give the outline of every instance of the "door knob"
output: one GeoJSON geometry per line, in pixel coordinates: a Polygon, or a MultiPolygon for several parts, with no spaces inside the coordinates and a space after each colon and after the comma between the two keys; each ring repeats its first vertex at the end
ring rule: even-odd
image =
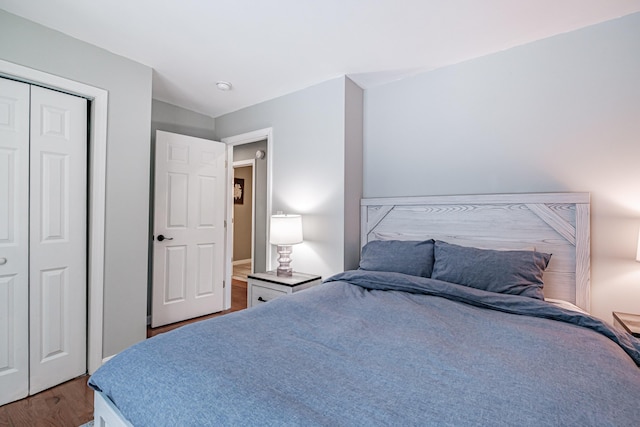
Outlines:
{"type": "Polygon", "coordinates": [[[5,265],[7,263],[7,259],[3,257],[1,258],[0,259],[0,265],[5,265]]]}
{"type": "Polygon", "coordinates": [[[173,238],[167,237],[166,237],[161,234],[157,238],[157,240],[161,242],[165,240],[173,240],[173,238]]]}

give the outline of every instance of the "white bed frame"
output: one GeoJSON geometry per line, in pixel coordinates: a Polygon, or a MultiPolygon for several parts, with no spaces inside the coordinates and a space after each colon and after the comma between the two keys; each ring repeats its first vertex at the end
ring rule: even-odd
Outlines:
{"type": "Polygon", "coordinates": [[[361,246],[372,240],[425,240],[431,238],[461,245],[490,249],[531,249],[552,254],[551,260],[543,276],[545,297],[568,301],[588,312],[590,308],[590,193],[541,193],[537,194],[509,194],[415,197],[363,199],[361,203],[361,246]]]}
{"type": "MultiPolygon", "coordinates": [[[[590,193],[545,193],[540,194],[515,194],[415,197],[362,199],[361,205],[361,246],[372,240],[423,240],[432,238],[462,245],[493,249],[534,249],[553,254],[544,276],[544,297],[561,299],[571,302],[589,312],[590,297],[590,193]]],[[[94,417],[96,427],[132,427],[110,400],[98,392],[94,393],[94,417]]]]}
{"type": "Polygon", "coordinates": [[[119,410],[108,397],[100,392],[94,391],[94,427],[134,427],[122,414],[119,410]]]}

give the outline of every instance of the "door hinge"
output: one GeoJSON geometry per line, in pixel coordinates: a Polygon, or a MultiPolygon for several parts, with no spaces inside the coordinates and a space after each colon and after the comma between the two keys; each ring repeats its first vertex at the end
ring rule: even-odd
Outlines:
{"type": "Polygon", "coordinates": [[[223,288],[226,288],[226,281],[223,280],[223,288]]]}
{"type": "Polygon", "coordinates": [[[224,220],[224,228],[228,227],[227,226],[227,220],[224,220]]]}

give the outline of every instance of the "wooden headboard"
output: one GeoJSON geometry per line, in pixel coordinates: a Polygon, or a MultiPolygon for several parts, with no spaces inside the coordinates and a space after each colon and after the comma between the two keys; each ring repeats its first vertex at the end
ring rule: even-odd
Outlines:
{"type": "Polygon", "coordinates": [[[431,238],[461,245],[490,249],[530,249],[553,254],[544,276],[544,293],[546,298],[562,299],[573,303],[586,311],[590,310],[590,193],[541,193],[536,194],[507,194],[383,198],[362,199],[361,204],[361,246],[372,240],[425,240],[431,238]]]}

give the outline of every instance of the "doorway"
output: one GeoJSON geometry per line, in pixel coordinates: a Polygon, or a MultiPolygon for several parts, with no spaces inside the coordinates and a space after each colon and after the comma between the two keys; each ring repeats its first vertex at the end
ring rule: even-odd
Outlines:
{"type": "MultiPolygon", "coordinates": [[[[271,254],[268,242],[268,220],[271,209],[271,170],[272,161],[270,151],[272,145],[271,128],[260,130],[222,139],[230,149],[228,151],[228,164],[238,166],[252,164],[254,176],[252,190],[253,207],[251,233],[251,272],[262,272],[268,269],[271,254]]],[[[234,227],[227,227],[227,238],[226,283],[232,284],[233,268],[233,258],[234,227]]],[[[233,213],[234,208],[233,197],[230,196],[227,213],[227,223],[234,224],[233,213]]],[[[230,308],[231,300],[231,286],[225,286],[225,309],[230,308]]],[[[230,188],[233,188],[234,168],[228,168],[228,180],[230,188]]]]}
{"type": "Polygon", "coordinates": [[[234,172],[233,183],[233,216],[232,220],[233,234],[233,247],[232,260],[233,270],[232,279],[247,283],[247,276],[253,272],[254,235],[255,179],[255,160],[253,159],[234,162],[233,165],[234,172]]]}

